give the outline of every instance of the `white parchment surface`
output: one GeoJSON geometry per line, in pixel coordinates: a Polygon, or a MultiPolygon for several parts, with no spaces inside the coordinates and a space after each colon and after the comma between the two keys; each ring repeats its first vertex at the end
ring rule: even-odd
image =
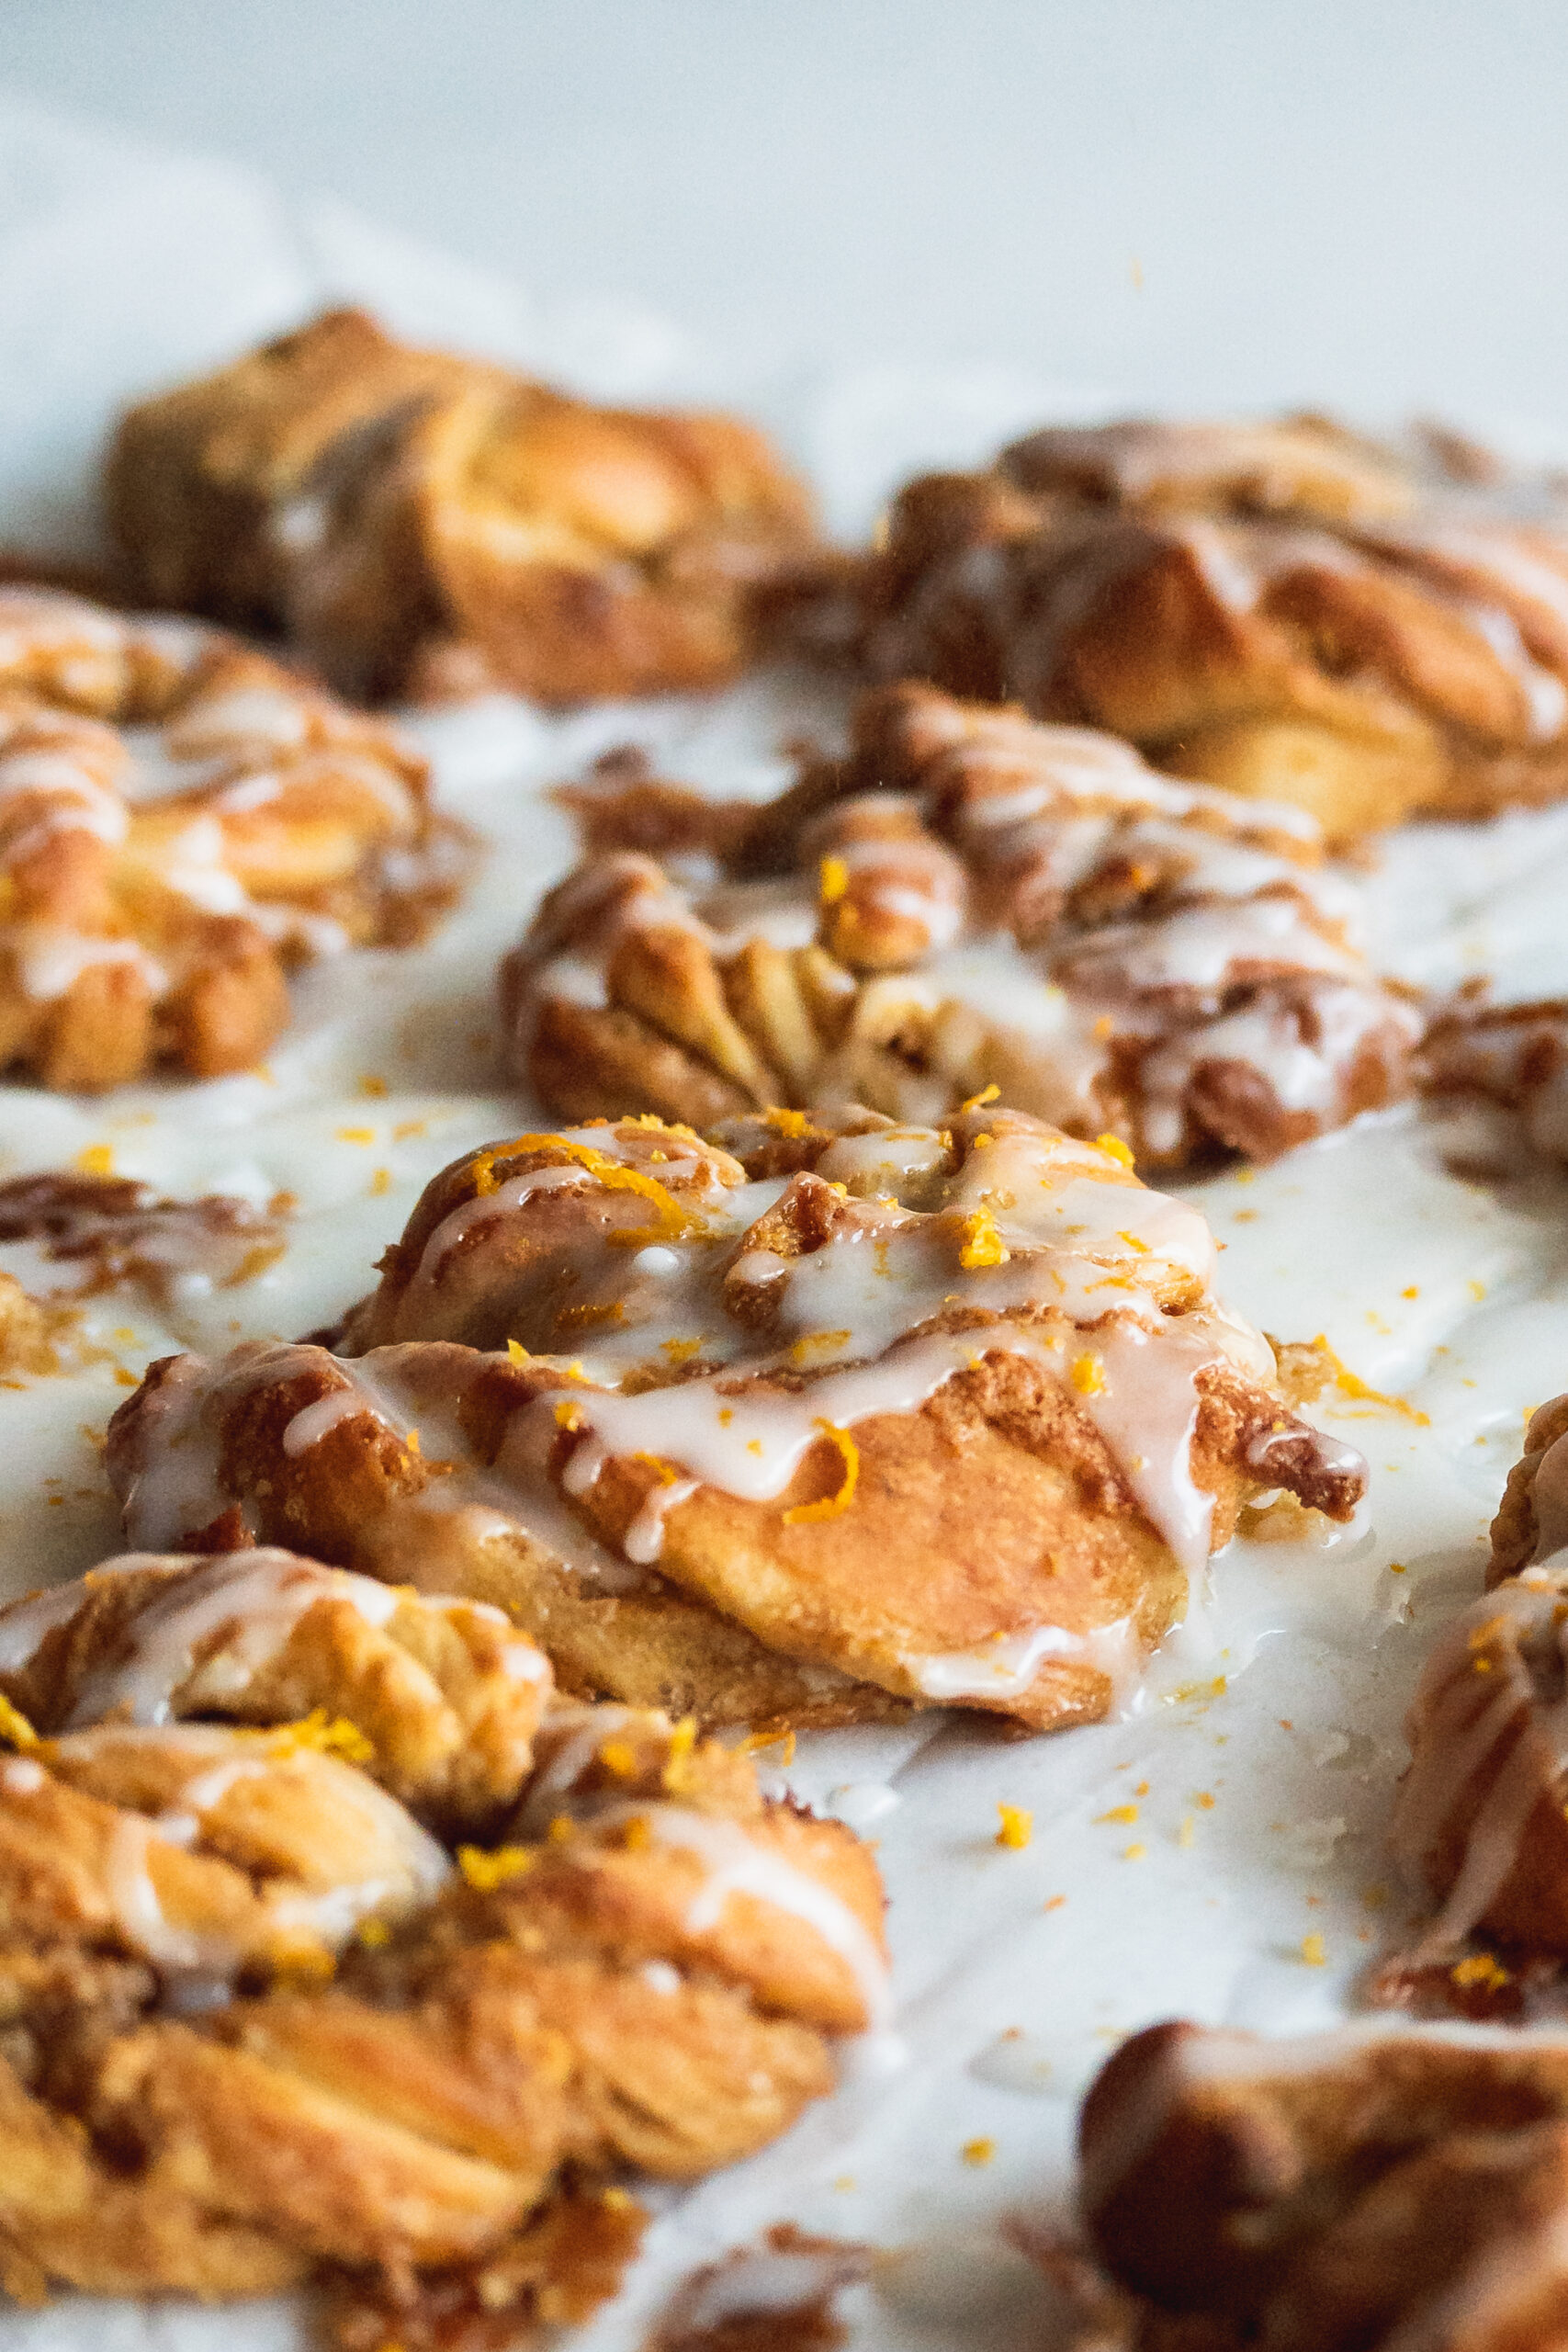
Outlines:
{"type": "MultiPolygon", "coordinates": [[[[874,2243],[886,2257],[849,2301],[858,2352],[1019,2352],[1042,2341],[1039,2291],[999,2233],[1010,2213],[1044,2214],[1064,2194],[1077,2093],[1126,2031],[1170,2014],[1283,2032],[1333,2019],[1400,1905],[1381,1846],[1410,1683],[1443,1617],[1479,1590],[1485,1526],[1529,1408],[1568,1384],[1568,1189],[1547,1178],[1482,1188],[1447,1173],[1429,1126],[1399,1112],[1286,1159],[1193,1188],[1225,1247],[1222,1287],[1238,1310],[1281,1339],[1325,1335],[1355,1372],[1412,1409],[1317,1408],[1372,1460],[1372,1496],[1356,1529],[1328,1549],[1235,1545],[1213,1565],[1211,1602],[1168,1646],[1131,1720],[1020,1744],[955,1716],[802,1740],[787,1784],[880,1839],[907,2062],[859,2075],[758,2159],[664,2204],[625,2295],[576,2339],[581,2352],[631,2352],[674,2278],[775,2221],[874,2243]],[[997,1804],[1033,1811],[1027,1850],[996,1846],[997,1804]]],[[[301,1206],[286,1259],[241,1289],[188,1297],[160,1324],[119,1296],[90,1310],[105,1362],[0,1396],[0,1595],[86,1567],[118,1543],[94,1440],[145,1362],[175,1347],[298,1334],[355,1298],[431,1173],[459,1150],[527,1123],[527,1107],[494,1078],[493,967],[571,845],[541,789],[615,742],[647,743],[667,772],[716,791],[761,794],[783,780],[782,739],[837,719],[824,688],[776,676],[713,700],[610,707],[559,720],[505,696],[410,721],[434,757],[441,798],[490,839],[487,866],[465,910],[418,955],[364,954],[307,974],[268,1072],[199,1085],[137,1085],[99,1102],[0,1088],[0,1175],[67,1163],[89,1146],[171,1192],[295,1193],[301,1206]]],[[[323,205],[292,209],[246,173],[62,125],[0,95],[0,541],[77,553],[94,546],[93,469],[116,406],[343,298],[367,301],[397,330],[494,354],[608,397],[728,399],[763,416],[815,476],[834,525],[858,530],[911,466],[971,460],[1030,422],[1071,412],[1062,390],[998,372],[746,382],[661,321],[592,303],[544,314],[518,289],[323,205]]],[[[1506,996],[1568,989],[1568,810],[1399,835],[1371,883],[1370,936],[1382,961],[1432,986],[1490,969],[1506,996]]],[[[66,2298],[41,2313],[0,2316],[6,2352],[281,2352],[299,2340],[290,2308],[97,2305],[66,2298]]]]}

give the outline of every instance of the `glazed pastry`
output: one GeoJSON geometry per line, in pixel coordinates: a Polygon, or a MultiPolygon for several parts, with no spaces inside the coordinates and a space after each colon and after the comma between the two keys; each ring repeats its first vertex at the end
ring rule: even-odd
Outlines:
{"type": "MultiPolygon", "coordinates": [[[[870,1852],[844,1827],[761,1799],[750,1761],[657,1715],[570,1706],[537,1724],[537,1749],[485,1844],[448,1851],[365,1771],[334,1753],[357,1736],[342,1716],[255,1729],[112,1721],[40,1739],[14,1711],[5,1720],[18,1751],[0,1765],[0,2279],[14,2297],[40,2301],[53,2283],[111,2293],[191,2292],[223,2300],[310,2283],[328,2290],[336,2340],[349,2345],[375,2324],[413,2345],[451,2344],[467,2324],[529,2342],[532,2324],[581,2317],[614,2288],[642,2217],[615,2176],[628,2167],[681,2181],[756,2151],[833,2084],[832,2041],[882,2023],[888,1996],[880,1882],[870,1852]]],[[[345,1608],[376,1631],[354,1577],[255,1552],[245,1562],[117,1564],[53,1603],[56,1632],[26,1668],[49,1702],[122,1706],[157,1690],[206,1707],[228,1690],[260,1714],[309,1687],[372,1706],[375,1769],[429,1740],[432,1701],[407,1671],[440,1654],[449,1706],[471,1697],[486,1610],[381,1595],[382,1656],[344,1641],[345,1608]],[[193,1678],[173,1682],[174,1651],[205,1645],[193,1678]]],[[[36,1626],[36,1601],[0,1619],[8,1656],[36,1626]]]]}
{"type": "Polygon", "coordinates": [[[458,833],[429,809],[424,761],[395,733],[231,641],[185,623],[122,616],[51,591],[0,587],[0,1063],[64,1090],[108,1089],[163,1063],[200,1078],[253,1066],[288,1020],[287,969],[309,957],[359,944],[409,944],[453,898],[463,866],[458,833]]]}
{"type": "Polygon", "coordinates": [[[108,458],[107,489],[111,526],[135,595],[250,628],[274,628],[344,691],[357,696],[504,686],[549,703],[716,685],[735,674],[748,655],[745,595],[750,582],[811,540],[809,500],[759,434],[728,416],[598,409],[491,364],[401,346],[363,312],[342,309],[252,353],[211,377],[148,401],[123,418],[108,458]]]}
{"type": "MultiPolygon", "coordinates": [[[[1493,1526],[1487,1594],[1449,1621],[1427,1661],[1405,1724],[1412,1759],[1395,1794],[1392,1849],[1412,1887],[1437,1905],[1436,1916],[1404,1964],[1404,1973],[1454,1962],[1472,1933],[1521,1960],[1568,1960],[1568,1757],[1561,1720],[1568,1647],[1568,1398],[1558,1397],[1534,1413],[1493,1526]]],[[[1510,1980],[1500,1964],[1491,1973],[1499,1987],[1510,1980]]]]}
{"type": "Polygon", "coordinates": [[[1128,2292],[1114,2341],[1136,2352],[1235,2352],[1258,2344],[1282,2352],[1505,2352],[1562,2344],[1568,2323],[1568,2041],[1472,2028],[1463,2039],[1429,2032],[1340,2032],[1282,2041],[1174,2023],[1135,2034],[1109,2062],[1089,2092],[1080,2121],[1081,2200],[1091,2241],[1111,2276],[1128,2292]]]}
{"type": "Polygon", "coordinates": [[[106,1562],[85,1577],[0,1609],[0,1690],[40,1733],[109,1720],[149,1724],[204,1716],[253,1726],[305,1717],[319,1708],[353,1723],[367,1770],[423,1817],[481,1827],[516,1801],[532,1762],[532,1740],[551,1686],[547,1660],[499,1611],[481,1603],[421,1596],[276,1550],[255,1548],[202,1558],[132,1554],[106,1562]]]}
{"type": "Polygon", "coordinates": [[[1280,1399],[1270,1347],[1213,1298],[1213,1244],[1200,1215],[1140,1185],[1122,1146],[1077,1144],[1036,1119],[976,1105],[938,1131],[860,1114],[829,1126],[785,1111],[739,1123],[714,1143],[650,1118],[519,1137],[459,1159],[433,1182],[340,1346],[240,1349],[224,1363],[165,1359],[114,1419],[107,1460],[133,1544],[224,1549],[247,1539],[289,1544],[367,1573],[498,1600],[548,1654],[566,1690],[690,1709],[709,1721],[836,1721],[941,1702],[993,1710],[1037,1729],[1105,1715],[1131,1691],[1145,1652],[1181,1614],[1245,1500],[1281,1487],[1337,1521],[1353,1513],[1365,1464],[1296,1419],[1280,1399]]]}
{"type": "Polygon", "coordinates": [[[709,820],[705,848],[680,795],[654,804],[647,784],[576,795],[592,854],[548,898],[502,975],[502,1009],[513,1069],[557,1112],[574,1118],[642,1108],[700,1125],[766,1103],[860,1101],[897,1117],[931,1120],[985,1086],[1077,1135],[1119,1134],[1150,1165],[1175,1165],[1224,1148],[1266,1159],[1406,1092],[1417,1023],[1408,1001],[1373,975],[1354,940],[1355,890],[1324,865],[1319,830],[1302,811],[1160,776],[1115,739],[962,703],[927,687],[903,685],[863,701],[846,760],[810,764],[795,786],[738,832],[732,809],[709,820]],[[649,854],[662,817],[671,846],[667,865],[649,854]],[[623,848],[609,847],[624,804],[623,848]]]}
{"type": "Polygon", "coordinates": [[[1419,1077],[1424,1093],[1441,1103],[1486,1105],[1499,1113],[1513,1136],[1521,1136],[1530,1150],[1555,1160],[1568,1159],[1568,1003],[1551,1000],[1502,1006],[1461,1001],[1439,1013],[1427,1026],[1419,1055],[1419,1077]]]}
{"type": "Polygon", "coordinates": [[[858,662],[874,678],[923,677],[964,695],[1019,700],[1039,717],[1106,728],[1134,741],[1163,769],[1309,808],[1335,841],[1385,828],[1417,811],[1465,817],[1555,797],[1568,787],[1568,506],[1556,481],[1516,477],[1442,435],[1382,448],[1315,418],[1258,425],[1122,424],[1090,429],[1049,428],[1011,446],[987,471],[915,480],[895,500],[882,547],[846,579],[840,563],[805,601],[804,624],[850,638],[858,662]]]}

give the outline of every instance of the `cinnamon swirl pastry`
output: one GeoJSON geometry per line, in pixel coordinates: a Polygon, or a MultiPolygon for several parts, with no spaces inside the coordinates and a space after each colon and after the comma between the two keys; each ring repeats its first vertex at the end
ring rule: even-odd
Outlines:
{"type": "Polygon", "coordinates": [[[1096,428],[1048,428],[1013,445],[986,471],[917,479],[895,500],[882,547],[846,579],[842,562],[805,602],[805,626],[849,640],[872,677],[922,677],[968,696],[1020,699],[1035,715],[1125,735],[1168,771],[1309,808],[1336,841],[1382,829],[1417,811],[1464,817],[1568,790],[1568,505],[1555,480],[1517,477],[1447,435],[1415,436],[1404,448],[1378,447],[1315,417],[1250,425],[1124,423],[1096,428]]]}
{"type": "Polygon", "coordinates": [[[1433,1018],[1422,1040],[1417,1070],[1424,1093],[1448,1106],[1481,1105],[1499,1120],[1512,1144],[1521,1139],[1529,1151],[1557,1161],[1568,1160],[1568,1001],[1549,1000],[1499,1006],[1461,998],[1433,1018]]]}
{"type": "Polygon", "coordinates": [[[1568,1958],[1568,1745],[1563,1702],[1568,1680],[1568,1400],[1559,1396],[1535,1412],[1493,1527],[1488,1594],[1450,1621],[1427,1660],[1405,1726],[1412,1759],[1395,1797],[1393,1848],[1413,1886],[1439,1905],[1437,1916],[1404,1964],[1405,1973],[1453,1962],[1472,1932],[1516,1956],[1559,1962],[1568,1958]]]}
{"type": "Polygon", "coordinates": [[[687,2180],[761,2147],[833,2083],[832,2042],[881,2023],[888,2002],[880,1881],[871,1853],[844,1827],[761,1799],[749,1757],[697,1742],[694,1724],[626,1709],[548,1708],[547,1668],[493,1611],[393,1594],[315,1564],[257,1551],[230,1561],[125,1561],[0,1614],[9,1685],[79,1727],[42,1737],[10,1706],[0,1791],[0,2284],[26,2301],[53,2287],[227,2299],[308,2284],[325,2290],[335,2338],[348,2346],[375,2327],[423,2347],[583,2316],[614,2288],[643,2217],[616,2177],[627,2168],[687,2180]],[[482,1775],[488,1840],[449,1850],[389,1791],[453,1817],[452,1758],[482,1775]],[[249,1714],[254,1727],[126,1719],[184,1710],[249,1714]],[[271,1709],[321,1695],[304,1721],[262,1727],[271,1709]]]}
{"type": "Polygon", "coordinates": [[[359,1571],[499,1601],[547,1652],[567,1690],[690,1710],[709,1721],[839,1721],[939,1702],[992,1710],[1038,1729],[1101,1716],[1117,1704],[1250,1498],[1282,1487],[1337,1521],[1350,1517],[1365,1481],[1360,1458],[1298,1420],[1280,1399],[1271,1349],[1213,1298],[1213,1242],[1197,1212],[1143,1188],[1113,1137],[1089,1147],[1028,1116],[977,1106],[931,1130],[863,1113],[829,1125],[784,1111],[732,1125],[720,1143],[648,1117],[519,1137],[461,1159],[434,1181],[333,1356],[318,1347],[243,1348],[222,1363],[164,1359],[111,1425],[108,1462],[133,1544],[225,1550],[247,1540],[288,1544],[359,1571]]]}
{"type": "Polygon", "coordinates": [[[772,1102],[863,1102],[896,1117],[929,1120],[991,1083],[1014,1103],[1079,1135],[1119,1134],[1151,1165],[1174,1165],[1224,1148],[1265,1159],[1406,1092],[1417,1023],[1404,994],[1377,978],[1354,941],[1354,888],[1324,865],[1320,831],[1301,810],[1159,775],[1112,737],[1029,721],[908,684],[864,699],[845,761],[810,764],[794,787],[739,830],[732,810],[715,811],[702,838],[679,795],[654,803],[646,782],[575,795],[592,852],[550,895],[502,973],[502,999],[513,1069],[557,1112],[575,1118],[639,1108],[701,1125],[772,1102]],[[649,854],[664,824],[669,862],[649,854]],[[622,805],[625,848],[608,848],[622,805]]]}
{"type": "Polygon", "coordinates": [[[421,936],[455,892],[463,866],[457,832],[430,810],[423,760],[394,732],[232,642],[186,623],[124,616],[49,590],[0,586],[0,1068],[18,1069],[62,1090],[105,1090],[164,1063],[202,1078],[254,1064],[288,1020],[287,969],[309,957],[358,944],[406,944],[421,936]]]}
{"type": "Polygon", "coordinates": [[[1094,2248],[1126,2296],[1117,2327],[1092,2339],[1138,2352],[1235,2352],[1252,2344],[1284,2352],[1505,2352],[1560,2343],[1568,2317],[1568,2038],[1523,2039],[1504,2030],[1472,2029],[1463,2040],[1428,2032],[1338,2032],[1274,2042],[1247,2034],[1167,2023],[1134,2035],[1108,2063],[1086,2098],[1079,2130],[1082,2209],[1094,2248]]]}
{"type": "Polygon", "coordinates": [[[716,685],[748,658],[747,589],[812,537],[808,497],[759,434],[729,416],[599,409],[490,363],[401,346],[363,312],[341,309],[124,416],[107,459],[109,518],[134,594],[247,627],[275,628],[344,691],[357,696],[502,686],[553,703],[716,685]]]}

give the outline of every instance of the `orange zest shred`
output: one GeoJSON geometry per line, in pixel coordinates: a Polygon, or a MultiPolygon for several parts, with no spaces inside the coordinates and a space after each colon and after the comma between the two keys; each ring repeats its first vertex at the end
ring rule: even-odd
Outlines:
{"type": "Polygon", "coordinates": [[[660,1485],[668,1486],[675,1484],[679,1475],[676,1469],[661,1457],[645,1451],[638,1451],[626,1457],[629,1461],[642,1464],[652,1469],[660,1485]]]}
{"type": "Polygon", "coordinates": [[[1108,1132],[1100,1135],[1094,1139],[1096,1148],[1130,1169],[1134,1165],[1134,1155],[1131,1148],[1120,1137],[1108,1132]]]}
{"type": "Polygon", "coordinates": [[[280,1759],[302,1752],[314,1752],[336,1757],[354,1765],[367,1765],[375,1759],[375,1744],[349,1719],[342,1715],[329,1717],[324,1707],[318,1707],[303,1717],[270,1731],[266,1736],[267,1752],[280,1759]]]}
{"type": "Polygon", "coordinates": [[[852,1500],[858,1481],[860,1458],[857,1445],[849,1431],[820,1417],[813,1424],[838,1447],[844,1464],[844,1476],[836,1494],[788,1509],[782,1515],[785,1525],[812,1523],[833,1519],[847,1510],[852,1500]]]}
{"type": "Polygon", "coordinates": [[[1087,1351],[1075,1359],[1070,1369],[1070,1377],[1073,1387],[1079,1395],[1091,1396],[1103,1393],[1106,1386],[1102,1360],[1097,1355],[1087,1351]]]}
{"type": "Polygon", "coordinates": [[[626,1823],[622,1841],[625,1848],[631,1851],[644,1851],[653,1843],[652,1832],[647,1818],[637,1815],[626,1823]]]}
{"type": "Polygon", "coordinates": [[[1323,1333],[1311,1341],[1312,1348],[1323,1357],[1329,1367],[1336,1386],[1342,1395],[1352,1400],[1364,1403],[1372,1408],[1392,1411],[1422,1427],[1430,1426],[1430,1417],[1403,1398],[1377,1391],[1344,1364],[1323,1333]]]}
{"type": "Polygon", "coordinates": [[[571,1400],[563,1400],[556,1404],[553,1409],[555,1420],[561,1429],[570,1431],[575,1431],[582,1426],[583,1418],[581,1407],[571,1400]]]}
{"type": "Polygon", "coordinates": [[[784,1107],[773,1106],[763,1113],[764,1123],[785,1138],[799,1139],[809,1132],[811,1123],[804,1112],[784,1107]]]}
{"type": "Polygon", "coordinates": [[[598,1749],[598,1759],[615,1779],[629,1780],[635,1777],[638,1766],[635,1748],[627,1741],[607,1740],[598,1749]]]}
{"type": "Polygon", "coordinates": [[[35,1748],[40,1745],[39,1735],[26,1716],[4,1696],[0,1694],[0,1741],[20,1751],[35,1748]]]}
{"type": "Polygon", "coordinates": [[[965,1100],[961,1106],[961,1114],[966,1114],[999,1099],[1000,1087],[993,1082],[965,1100]]]}
{"type": "Polygon", "coordinates": [[[1480,1984],[1488,1990],[1500,1989],[1511,1981],[1510,1973],[1490,1953],[1477,1953],[1461,1960],[1450,1970],[1450,1980],[1460,1988],[1480,1984]]]}
{"type": "Polygon", "coordinates": [[[692,1787],[694,1777],[693,1759],[696,1745],[697,1726],[694,1716],[685,1715],[672,1725],[666,1758],[661,1774],[661,1782],[667,1792],[673,1794],[687,1793],[692,1787]]]}
{"type": "Polygon", "coordinates": [[[984,1204],[964,1218],[964,1238],[960,1250],[960,1264],[966,1271],[998,1266],[1009,1261],[1010,1254],[998,1231],[993,1212],[984,1204]]]}
{"type": "Polygon", "coordinates": [[[997,1807],[999,1824],[994,1841],[999,1847],[1015,1850],[1025,1849],[1032,1841],[1033,1815],[1032,1811],[999,1802],[997,1807]]]}
{"type": "Polygon", "coordinates": [[[849,888],[849,868],[843,858],[836,855],[826,855],[820,861],[818,872],[819,894],[822,903],[831,905],[842,899],[849,888]]]}
{"type": "Polygon", "coordinates": [[[626,1166],[589,1146],[575,1144],[558,1135],[528,1134],[484,1150],[471,1163],[475,1197],[483,1197],[500,1189],[494,1171],[496,1162],[536,1151],[551,1153],[551,1164],[574,1163],[609,1189],[631,1191],[649,1202],[656,1213],[656,1227],[613,1234],[607,1238],[624,1246],[642,1246],[649,1238],[678,1236],[700,1227],[702,1220],[682,1207],[663,1185],[641,1170],[626,1166]]]}
{"type": "Polygon", "coordinates": [[[1325,1966],[1327,1962],[1327,1951],[1325,1939],[1321,1933],[1313,1932],[1303,1938],[1300,1949],[1300,1957],[1306,1965],[1315,1967],[1325,1966]]]}
{"type": "Polygon", "coordinates": [[[997,2144],[994,2139],[987,2137],[977,2137],[964,2143],[961,2152],[963,2162],[973,2166],[985,2166],[993,2161],[997,2152],[997,2144]]]}
{"type": "Polygon", "coordinates": [[[522,1365],[529,1362],[530,1352],[515,1338],[509,1338],[507,1341],[507,1354],[509,1362],[514,1365],[522,1365]]]}
{"type": "Polygon", "coordinates": [[[490,1851],[468,1844],[457,1849],[457,1860],[465,1881],[479,1892],[490,1892],[523,1875],[533,1867],[536,1858],[533,1849],[519,1846],[504,1846],[490,1851]]]}

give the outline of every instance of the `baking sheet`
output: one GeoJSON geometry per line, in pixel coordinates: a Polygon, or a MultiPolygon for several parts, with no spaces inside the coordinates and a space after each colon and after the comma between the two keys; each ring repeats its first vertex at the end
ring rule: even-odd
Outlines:
{"type": "MultiPolygon", "coordinates": [[[[1191,1187],[1224,1244],[1222,1290],[1247,1317],[1282,1339],[1325,1335],[1356,1373],[1410,1408],[1314,1408],[1370,1454],[1372,1493],[1355,1528],[1326,1548],[1236,1544],[1213,1566],[1210,1602],[1166,1648],[1130,1721],[1021,1744],[955,1717],[802,1739],[787,1786],[876,1836],[888,1884],[904,2064],[858,2071],[778,2146],[663,2206],[624,2296],[575,2340],[582,2352],[630,2352],[674,2278],[775,2221],[874,2243],[888,2257],[848,2301],[857,2352],[1008,2352],[1038,2344],[1043,2302],[1029,2269],[998,2234],[1011,2213],[1045,2213],[1065,2191],[1076,2096],[1121,2035],[1170,2014],[1283,2032],[1334,2019],[1399,1906],[1381,1845],[1408,1690],[1438,1625],[1479,1589],[1486,1524],[1529,1408],[1568,1383],[1568,1186],[1543,1174],[1482,1187],[1448,1172],[1432,1125],[1402,1110],[1258,1170],[1191,1187]],[[995,1845],[998,1802],[1033,1811],[1027,1850],[995,1845]]],[[[130,1378],[169,1349],[291,1335],[331,1318],[357,1295],[430,1174],[463,1148],[530,1123],[530,1107],[495,1082],[491,975],[537,894],[570,860],[570,830],[540,793],[612,744],[641,741],[667,772],[716,791],[764,794],[784,780],[783,738],[839,722],[831,689],[781,674],[727,695],[547,718],[507,696],[408,719],[433,756],[441,799],[487,835],[491,852],[465,909],[418,955],[368,954],[317,967],[295,987],[295,1021],[264,1072],[198,1086],[139,1085],[96,1103],[0,1087],[0,1175],[66,1164],[89,1149],[171,1192],[294,1193],[299,1205],[284,1261],[237,1291],[186,1295],[157,1318],[119,1295],[86,1311],[103,1361],[0,1396],[0,1593],[81,1570],[118,1543],[95,1442],[130,1378]]],[[[94,545],[93,467],[114,407],[339,298],[370,301],[394,328],[516,359],[607,397],[730,399],[765,417],[816,475],[836,526],[856,530],[912,466],[971,460],[1027,423],[1075,412],[1070,392],[994,370],[745,381],[665,322],[590,302],[547,314],[517,290],[327,205],[292,209],[247,173],[62,125],[0,95],[0,538],[84,553],[94,545]]],[[[1367,886],[1370,934],[1384,965],[1436,988],[1489,969],[1506,996],[1568,989],[1568,810],[1468,828],[1415,827],[1390,843],[1367,886]]],[[[104,2305],[62,2299],[41,2313],[0,2315],[0,2346],[17,2351],[282,2352],[300,2339],[292,2308],[104,2305]]]]}

